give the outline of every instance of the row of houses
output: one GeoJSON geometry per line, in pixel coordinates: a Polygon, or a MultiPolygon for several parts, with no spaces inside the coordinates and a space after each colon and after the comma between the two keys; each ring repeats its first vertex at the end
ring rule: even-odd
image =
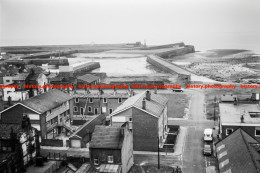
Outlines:
{"type": "MultiPolygon", "coordinates": [[[[0,124],[11,124],[18,127],[24,127],[24,118],[27,118],[31,129],[37,130],[37,137],[40,146],[44,140],[68,139],[68,147],[75,150],[85,148],[89,148],[90,165],[95,167],[100,172],[112,167],[117,172],[128,172],[133,164],[133,150],[142,151],[157,151],[158,147],[158,140],[160,143],[159,147],[162,147],[167,135],[168,128],[167,113],[167,99],[157,94],[152,93],[148,91],[133,95],[125,94],[114,92],[110,94],[99,92],[95,94],[88,93],[87,95],[82,96],[78,94],[70,95],[59,90],[53,89],[18,103],[0,112],[0,124]],[[74,118],[77,118],[76,109],[80,110],[81,107],[86,108],[90,107],[95,111],[91,113],[84,109],[81,113],[89,118],[86,122],[76,128],[73,125],[74,118]]],[[[28,157],[35,159],[36,155],[28,157]]]]}

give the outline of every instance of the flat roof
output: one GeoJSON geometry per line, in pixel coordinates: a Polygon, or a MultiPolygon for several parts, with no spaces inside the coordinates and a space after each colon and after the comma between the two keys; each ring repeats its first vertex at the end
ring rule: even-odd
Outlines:
{"type": "Polygon", "coordinates": [[[260,124],[260,116],[259,118],[257,117],[252,118],[249,114],[249,112],[259,112],[260,114],[260,109],[259,105],[255,104],[241,104],[235,105],[232,103],[219,103],[219,107],[220,113],[221,123],[241,123],[241,118],[242,114],[244,118],[244,123],[242,124],[260,124]]]}

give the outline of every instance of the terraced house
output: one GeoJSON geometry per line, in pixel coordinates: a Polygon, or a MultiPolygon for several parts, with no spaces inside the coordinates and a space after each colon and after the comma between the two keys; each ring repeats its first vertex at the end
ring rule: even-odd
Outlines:
{"type": "Polygon", "coordinates": [[[129,122],[130,129],[132,129],[133,133],[133,146],[134,150],[141,151],[158,151],[158,139],[159,141],[159,146],[162,147],[166,139],[168,130],[168,124],[167,107],[168,99],[158,94],[151,93],[150,91],[146,91],[131,97],[127,100],[114,111],[111,115],[111,125],[120,125],[126,122],[129,122]]]}
{"type": "Polygon", "coordinates": [[[74,95],[74,101],[75,103],[73,113],[75,115],[91,115],[104,114],[108,115],[110,114],[130,96],[130,94],[126,92],[124,93],[110,92],[112,93],[105,93],[102,91],[98,91],[100,92],[92,92],[87,93],[84,95],[74,95]]]}
{"type": "Polygon", "coordinates": [[[44,139],[52,139],[56,137],[61,134],[69,135],[71,130],[70,126],[70,122],[73,109],[73,97],[58,90],[52,89],[50,91],[40,95],[35,96],[22,102],[20,102],[2,111],[0,117],[0,123],[4,123],[21,124],[23,116],[27,116],[30,118],[32,127],[37,128],[40,132],[40,137],[44,139]]]}

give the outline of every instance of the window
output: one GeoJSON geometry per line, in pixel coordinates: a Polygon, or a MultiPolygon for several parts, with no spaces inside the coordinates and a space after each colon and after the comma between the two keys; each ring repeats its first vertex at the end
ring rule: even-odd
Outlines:
{"type": "Polygon", "coordinates": [[[75,103],[79,103],[79,98],[75,98],[75,103]]]}
{"type": "Polygon", "coordinates": [[[224,151],[218,155],[218,159],[220,159],[224,156],[227,155],[227,151],[224,151]]]}
{"type": "Polygon", "coordinates": [[[6,80],[6,82],[10,82],[10,80],[6,80]]]}
{"type": "Polygon", "coordinates": [[[229,163],[229,159],[226,159],[226,160],[222,162],[219,164],[219,168],[221,169],[226,165],[229,163]]]}
{"type": "Polygon", "coordinates": [[[83,115],[84,115],[84,108],[80,107],[80,114],[83,115]]]}
{"type": "Polygon", "coordinates": [[[78,107],[75,106],[74,108],[74,112],[78,112],[78,107]]]}
{"type": "Polygon", "coordinates": [[[88,108],[88,112],[92,112],[92,107],[89,106],[88,108]]]}
{"type": "Polygon", "coordinates": [[[260,136],[260,130],[259,129],[255,129],[255,136],[260,136]]]}
{"type": "Polygon", "coordinates": [[[99,165],[99,159],[94,159],[94,165],[99,165]]]}
{"type": "Polygon", "coordinates": [[[107,98],[103,98],[103,103],[107,103],[107,98]]]}
{"type": "Polygon", "coordinates": [[[233,129],[231,128],[227,128],[226,130],[226,134],[227,136],[231,134],[233,131],[233,129]]]}
{"type": "Polygon", "coordinates": [[[122,98],[118,98],[118,103],[122,103],[122,98]]]}
{"type": "Polygon", "coordinates": [[[132,118],[129,118],[129,122],[132,122],[132,118]]]}
{"type": "Polygon", "coordinates": [[[107,157],[108,159],[108,163],[114,163],[114,160],[112,155],[108,155],[107,157]]]}
{"type": "Polygon", "coordinates": [[[111,107],[109,110],[109,114],[110,114],[114,111],[113,110],[111,107]]]}
{"type": "Polygon", "coordinates": [[[89,103],[93,103],[93,98],[89,98],[89,103]]]}
{"type": "Polygon", "coordinates": [[[225,148],[225,145],[223,144],[218,147],[217,148],[217,152],[218,152],[223,148],[225,148]]]}

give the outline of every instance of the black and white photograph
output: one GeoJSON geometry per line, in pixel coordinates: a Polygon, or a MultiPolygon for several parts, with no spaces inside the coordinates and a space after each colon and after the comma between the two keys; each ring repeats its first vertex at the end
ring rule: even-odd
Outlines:
{"type": "Polygon", "coordinates": [[[260,173],[260,0],[255,0],[0,0],[0,173],[260,173]]]}

